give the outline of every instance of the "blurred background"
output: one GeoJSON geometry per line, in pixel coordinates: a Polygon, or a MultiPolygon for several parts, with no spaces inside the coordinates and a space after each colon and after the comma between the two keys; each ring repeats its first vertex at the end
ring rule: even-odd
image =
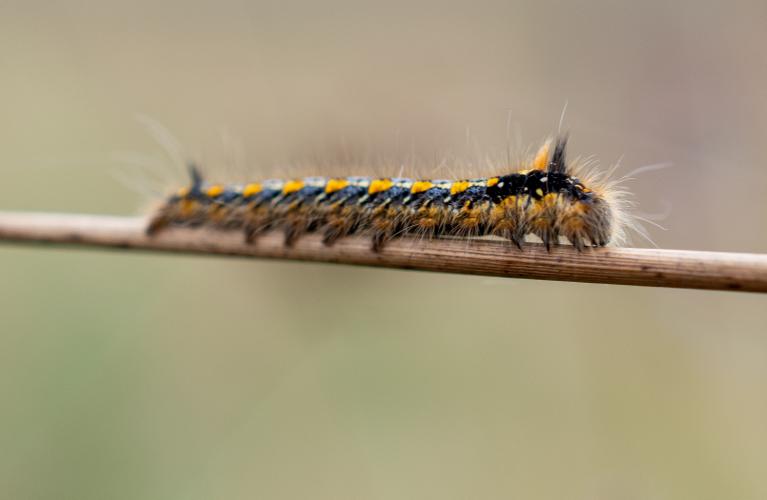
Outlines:
{"type": "MultiPolygon", "coordinates": [[[[0,245],[0,497],[21,499],[388,498],[678,499],[767,498],[767,333],[764,296],[484,278],[298,263],[20,247],[0,245]]],[[[0,5],[0,209],[139,214],[149,199],[112,175],[126,153],[172,173],[171,161],[135,116],[144,113],[166,126],[189,152],[214,170],[240,161],[255,178],[282,165],[351,152],[399,159],[494,154],[535,144],[556,130],[563,108],[573,156],[595,156],[605,167],[621,161],[618,176],[644,165],[671,162],[674,167],[641,175],[629,184],[644,214],[660,215],[665,230],[648,227],[659,247],[767,253],[767,170],[763,166],[767,108],[767,5],[763,2],[555,2],[535,0],[494,2],[209,1],[51,2],[1,0],[0,5]]]]}

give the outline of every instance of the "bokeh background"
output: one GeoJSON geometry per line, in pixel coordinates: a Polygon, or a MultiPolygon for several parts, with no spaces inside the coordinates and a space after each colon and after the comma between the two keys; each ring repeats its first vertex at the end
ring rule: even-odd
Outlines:
{"type": "MultiPolygon", "coordinates": [[[[764,296],[498,279],[296,263],[18,247],[0,246],[0,497],[22,499],[385,498],[682,499],[767,498],[767,333],[764,296]]],[[[398,159],[504,152],[507,144],[527,146],[556,131],[564,105],[573,155],[594,156],[607,166],[621,160],[618,176],[644,165],[671,162],[674,167],[641,175],[629,184],[644,213],[660,219],[666,230],[648,227],[654,242],[665,248],[767,252],[767,170],[764,165],[767,119],[767,4],[761,1],[554,2],[537,0],[492,2],[215,1],[51,2],[0,0],[0,209],[137,214],[148,200],[113,175],[122,157],[172,172],[169,157],[134,116],[146,114],[172,131],[190,154],[214,167],[245,163],[255,177],[275,166],[363,152],[398,159]]]]}

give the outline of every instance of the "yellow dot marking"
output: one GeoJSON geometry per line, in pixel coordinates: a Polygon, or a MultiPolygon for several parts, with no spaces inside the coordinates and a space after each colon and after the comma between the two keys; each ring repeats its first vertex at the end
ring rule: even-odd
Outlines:
{"type": "Polygon", "coordinates": [[[349,185],[349,181],[345,179],[329,179],[325,187],[325,193],[332,193],[341,190],[349,185]]]}
{"type": "Polygon", "coordinates": [[[183,198],[187,196],[190,192],[190,189],[187,187],[183,187],[185,188],[181,188],[176,192],[177,196],[183,198]]]}
{"type": "Polygon", "coordinates": [[[450,191],[450,195],[455,195],[463,192],[467,190],[471,185],[471,183],[467,181],[457,181],[451,184],[450,191]]]}
{"type": "Polygon", "coordinates": [[[507,197],[503,200],[503,205],[506,207],[511,207],[517,204],[517,197],[516,195],[512,195],[507,197]]]}
{"type": "Polygon", "coordinates": [[[535,191],[538,196],[543,197],[543,190],[541,188],[537,188],[536,191],[535,191]]]}
{"type": "Polygon", "coordinates": [[[419,181],[412,184],[411,193],[414,194],[426,191],[430,189],[434,186],[432,182],[426,181],[419,181]]]}
{"type": "Polygon", "coordinates": [[[486,183],[487,188],[488,187],[492,187],[499,183],[499,180],[501,180],[497,177],[492,177],[494,178],[489,178],[486,183]]]}
{"type": "Polygon", "coordinates": [[[219,185],[214,185],[210,187],[209,187],[206,193],[208,197],[212,198],[216,197],[220,195],[224,192],[224,190],[223,186],[219,185]]]}
{"type": "Polygon", "coordinates": [[[262,188],[261,184],[257,183],[250,183],[245,186],[243,190],[243,197],[250,197],[261,192],[262,188]]]}
{"type": "Polygon", "coordinates": [[[533,168],[540,170],[542,170],[546,168],[548,164],[549,155],[551,144],[551,138],[544,143],[538,151],[534,159],[533,164],[533,168]]]}
{"type": "Polygon", "coordinates": [[[285,195],[298,191],[304,187],[304,182],[300,180],[294,180],[286,182],[281,193],[285,195]]]}
{"type": "Polygon", "coordinates": [[[556,206],[558,195],[555,193],[549,193],[544,196],[542,202],[543,200],[544,205],[551,207],[552,207],[556,206]]]}
{"type": "Polygon", "coordinates": [[[584,188],[586,187],[582,188],[582,190],[584,193],[588,193],[592,192],[592,190],[588,188],[584,188]]]}
{"type": "Polygon", "coordinates": [[[368,190],[368,194],[372,195],[381,192],[389,190],[393,186],[393,182],[389,179],[375,179],[370,182],[368,190]]]}

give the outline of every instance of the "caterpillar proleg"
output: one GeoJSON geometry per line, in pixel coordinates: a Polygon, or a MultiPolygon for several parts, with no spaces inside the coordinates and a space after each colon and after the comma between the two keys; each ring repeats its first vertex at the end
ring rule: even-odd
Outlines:
{"type": "Polygon", "coordinates": [[[209,182],[203,179],[198,169],[191,165],[191,184],[170,196],[151,218],[146,232],[151,235],[169,226],[205,226],[242,231],[246,241],[256,243],[259,235],[268,230],[283,230],[286,245],[291,245],[305,232],[321,232],[325,244],[330,245],[350,234],[370,235],[373,251],[379,251],[393,238],[414,233],[426,237],[462,237],[497,236],[512,242],[521,248],[529,235],[537,236],[547,246],[569,243],[580,251],[589,246],[599,247],[621,241],[624,230],[622,193],[598,176],[582,174],[568,164],[566,156],[567,136],[561,136],[555,142],[547,141],[533,158],[517,170],[483,178],[444,180],[389,177],[306,177],[290,179],[274,179],[234,185],[209,182]]]}

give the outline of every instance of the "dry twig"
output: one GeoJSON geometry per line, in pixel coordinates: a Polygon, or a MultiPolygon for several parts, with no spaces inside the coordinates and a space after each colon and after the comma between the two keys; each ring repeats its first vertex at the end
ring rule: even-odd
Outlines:
{"type": "Polygon", "coordinates": [[[590,249],[580,253],[568,246],[556,247],[549,253],[540,245],[528,245],[523,252],[502,242],[481,240],[471,241],[442,239],[415,243],[412,239],[404,238],[394,240],[380,253],[371,252],[369,238],[357,237],[344,238],[331,247],[324,246],[319,235],[305,235],[291,248],[284,247],[282,234],[267,233],[253,245],[245,244],[240,232],[226,232],[207,229],[170,229],[150,238],[143,233],[147,221],[142,218],[60,214],[0,212],[0,242],[43,243],[99,247],[301,260],[493,276],[647,286],[767,292],[767,255],[654,249],[614,248],[590,249]]]}

